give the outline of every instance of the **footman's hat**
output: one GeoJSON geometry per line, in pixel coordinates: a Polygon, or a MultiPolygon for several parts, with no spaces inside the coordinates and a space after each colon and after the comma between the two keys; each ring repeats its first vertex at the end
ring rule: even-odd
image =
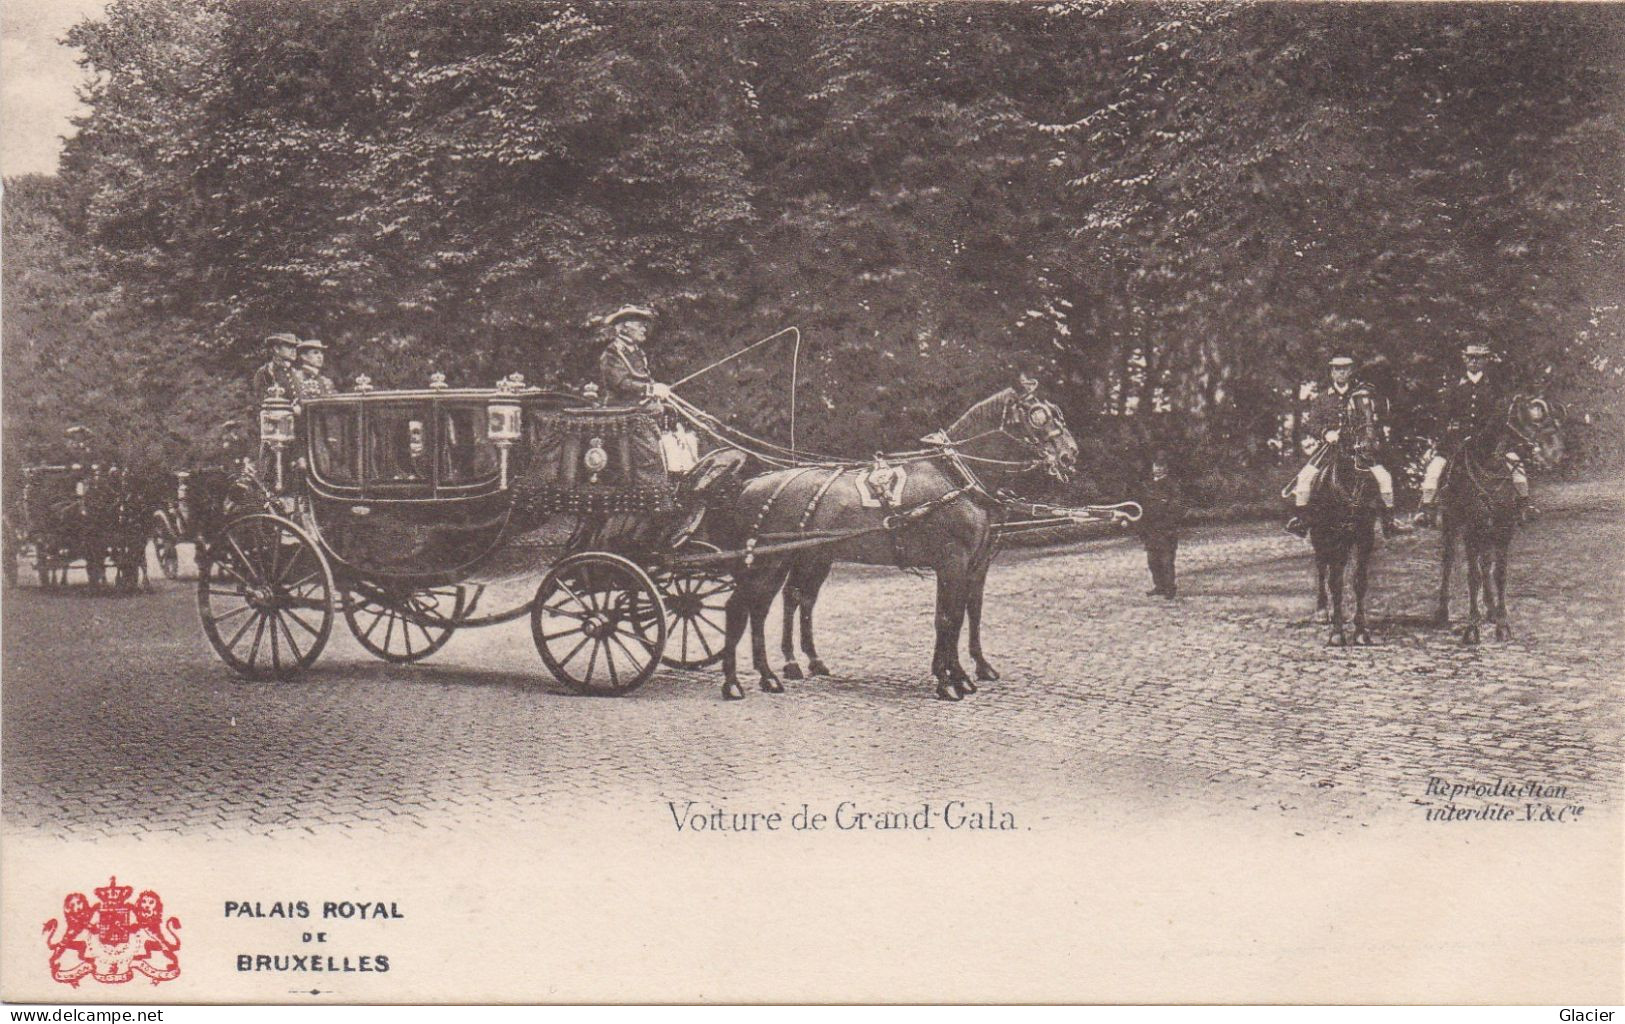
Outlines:
{"type": "Polygon", "coordinates": [[[268,348],[275,348],[284,346],[295,347],[299,346],[299,340],[293,333],[282,332],[269,335],[263,340],[268,348]]]}
{"type": "Polygon", "coordinates": [[[82,425],[74,425],[67,428],[64,433],[68,438],[82,438],[91,436],[93,433],[89,427],[82,425]]]}
{"type": "Polygon", "coordinates": [[[1477,342],[1464,345],[1463,352],[1463,356],[1470,356],[1489,357],[1492,353],[1488,346],[1477,342]]]}
{"type": "Polygon", "coordinates": [[[607,325],[613,325],[624,320],[639,319],[650,321],[657,318],[658,314],[649,307],[633,305],[626,305],[608,315],[604,321],[607,325]]]}
{"type": "Polygon", "coordinates": [[[1333,354],[1329,361],[1330,367],[1353,367],[1355,360],[1350,356],[1343,353],[1333,354]]]}
{"type": "Polygon", "coordinates": [[[297,342],[297,346],[298,350],[314,349],[326,351],[327,347],[321,340],[312,338],[313,339],[302,339],[297,342]]]}

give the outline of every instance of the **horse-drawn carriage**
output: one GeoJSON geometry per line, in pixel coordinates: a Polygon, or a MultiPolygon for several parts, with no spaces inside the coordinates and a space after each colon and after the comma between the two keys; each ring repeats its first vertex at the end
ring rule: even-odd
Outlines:
{"type": "Polygon", "coordinates": [[[189,469],[173,471],[166,475],[163,497],[151,517],[151,538],[156,561],[164,576],[171,580],[179,578],[181,565],[180,550],[182,545],[191,543],[198,554],[229,519],[246,509],[265,505],[266,496],[242,458],[223,458],[216,464],[198,464],[189,469]]]}
{"type": "Polygon", "coordinates": [[[105,585],[110,571],[120,589],[133,589],[139,584],[146,543],[146,524],[129,473],[119,465],[67,463],[32,466],[22,470],[21,498],[6,511],[3,531],[5,576],[8,584],[17,583],[20,563],[31,560],[40,584],[49,587],[66,584],[70,569],[81,568],[92,585],[105,585]]]}
{"type": "Polygon", "coordinates": [[[220,657],[241,676],[285,678],[314,664],[340,616],[363,649],[388,662],[416,662],[437,652],[459,631],[528,617],[537,651],[555,678],[583,693],[623,694],[646,682],[660,664],[697,668],[721,657],[721,609],[731,589],[727,577],[704,565],[712,549],[691,537],[704,511],[707,491],[728,475],[727,459],[710,459],[680,477],[671,477],[640,442],[657,432],[655,417],[643,409],[604,407],[584,396],[529,388],[513,377],[490,389],[453,389],[438,376],[429,389],[385,392],[361,377],[354,392],[306,400],[297,420],[288,401],[274,395],[261,408],[261,439],[271,458],[264,475],[274,497],[270,506],[226,521],[201,551],[197,595],[203,630],[220,657]],[[525,596],[506,607],[489,608],[488,594],[508,591],[523,583],[525,596]]]}

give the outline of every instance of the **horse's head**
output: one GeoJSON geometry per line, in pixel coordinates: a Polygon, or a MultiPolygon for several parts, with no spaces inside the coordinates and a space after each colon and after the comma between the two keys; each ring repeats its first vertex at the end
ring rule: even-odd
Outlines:
{"type": "Polygon", "coordinates": [[[1023,376],[1017,386],[1008,393],[1001,424],[1002,429],[1030,452],[1044,471],[1057,480],[1065,482],[1075,473],[1079,449],[1076,440],[1066,426],[1062,412],[1055,404],[1038,397],[1036,381],[1023,376]]]}
{"type": "Polygon", "coordinates": [[[1347,399],[1345,420],[1347,429],[1352,434],[1347,440],[1350,448],[1356,456],[1374,457],[1381,445],[1382,435],[1383,403],[1374,390],[1362,385],[1352,389],[1347,399]]]}
{"type": "Polygon", "coordinates": [[[1552,468],[1560,463],[1565,453],[1561,429],[1565,411],[1559,402],[1538,396],[1519,395],[1511,399],[1506,426],[1519,448],[1526,449],[1535,466],[1542,469],[1552,468]]]}

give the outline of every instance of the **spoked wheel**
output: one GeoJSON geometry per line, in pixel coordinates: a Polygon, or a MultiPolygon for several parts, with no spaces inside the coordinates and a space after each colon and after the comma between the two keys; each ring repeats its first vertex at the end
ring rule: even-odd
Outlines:
{"type": "Polygon", "coordinates": [[[469,608],[467,588],[454,586],[393,590],[368,583],[357,583],[348,592],[344,608],[345,619],[358,642],[375,657],[394,663],[410,663],[428,657],[446,644],[469,608]]]}
{"type": "MultiPolygon", "coordinates": [[[[715,664],[723,657],[726,638],[726,605],[734,590],[731,574],[718,568],[697,568],[673,568],[657,577],[665,598],[669,636],[668,649],[660,660],[670,667],[696,669],[715,664]]],[[[678,554],[716,553],[719,549],[714,545],[698,540],[688,540],[679,549],[678,554]]]]}
{"type": "Polygon", "coordinates": [[[604,552],[583,552],[563,559],[544,577],[531,608],[532,635],[544,663],[557,679],[584,694],[610,696],[626,694],[644,683],[658,667],[667,637],[666,610],[657,586],[641,568],[624,557],[604,552]]]}
{"type": "Polygon", "coordinates": [[[336,590],[328,560],[307,533],[289,521],[269,514],[252,514],[232,521],[215,537],[199,570],[198,607],[204,631],[219,656],[238,674],[250,678],[287,678],[313,664],[327,641],[334,617],[333,596],[336,590]]]}
{"type": "Polygon", "coordinates": [[[168,521],[162,516],[157,516],[153,525],[153,547],[157,562],[164,576],[168,579],[177,579],[179,575],[179,567],[178,538],[168,521]]]}

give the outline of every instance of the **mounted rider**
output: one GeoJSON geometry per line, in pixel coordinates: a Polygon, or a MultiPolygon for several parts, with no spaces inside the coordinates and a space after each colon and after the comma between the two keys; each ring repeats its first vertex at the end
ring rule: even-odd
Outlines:
{"type": "MultiPolygon", "coordinates": [[[[1448,461],[1471,439],[1487,445],[1497,437],[1508,410],[1509,397],[1487,368],[1493,353],[1483,343],[1468,343],[1462,350],[1465,371],[1461,377],[1441,390],[1439,404],[1443,433],[1426,468],[1422,485],[1422,500],[1416,519],[1419,525],[1431,526],[1435,524],[1439,486],[1448,461]]],[[[1514,449],[1504,454],[1519,501],[1521,517],[1527,518],[1534,513],[1529,500],[1529,483],[1519,455],[1514,449]]]]}
{"type": "MultiPolygon", "coordinates": [[[[1371,384],[1354,379],[1354,358],[1345,352],[1337,352],[1329,359],[1330,381],[1320,386],[1305,415],[1306,436],[1320,438],[1311,457],[1298,474],[1291,493],[1296,512],[1286,525],[1286,530],[1300,537],[1308,537],[1309,520],[1303,511],[1310,503],[1316,483],[1348,424],[1348,409],[1351,399],[1362,393],[1378,398],[1376,390],[1371,384]]],[[[1369,465],[1359,466],[1369,472],[1377,483],[1383,507],[1381,522],[1385,536],[1409,532],[1410,526],[1394,521],[1395,496],[1391,474],[1372,454],[1369,465]]]]}

